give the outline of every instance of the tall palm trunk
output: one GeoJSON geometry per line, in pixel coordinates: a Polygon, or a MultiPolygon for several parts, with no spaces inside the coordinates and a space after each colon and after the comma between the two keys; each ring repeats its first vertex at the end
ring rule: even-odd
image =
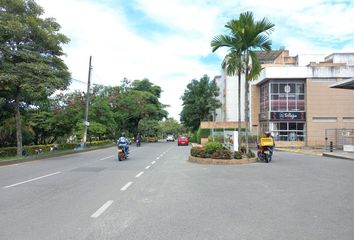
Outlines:
{"type": "Polygon", "coordinates": [[[23,149],[22,142],[22,129],[21,124],[20,107],[20,97],[18,93],[15,98],[15,113],[16,125],[16,129],[17,147],[17,155],[22,155],[22,147],[23,149]]]}
{"type": "Polygon", "coordinates": [[[240,151],[241,147],[241,68],[239,68],[238,73],[238,151],[240,151]]]}
{"type": "Polygon", "coordinates": [[[249,59],[249,55],[247,50],[246,52],[246,56],[245,65],[246,63],[245,72],[245,135],[246,149],[246,153],[250,152],[249,151],[248,137],[249,123],[249,88],[248,75],[249,67],[248,69],[249,59]]]}

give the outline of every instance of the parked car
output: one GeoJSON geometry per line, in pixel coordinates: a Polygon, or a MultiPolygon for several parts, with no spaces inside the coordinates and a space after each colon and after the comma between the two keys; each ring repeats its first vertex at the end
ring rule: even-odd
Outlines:
{"type": "Polygon", "coordinates": [[[179,136],[178,139],[178,146],[184,145],[188,145],[189,144],[189,140],[188,137],[184,136],[179,136]]]}
{"type": "Polygon", "coordinates": [[[167,135],[166,140],[167,142],[171,141],[172,142],[176,141],[175,140],[174,136],[170,134],[171,135],[167,135]]]}

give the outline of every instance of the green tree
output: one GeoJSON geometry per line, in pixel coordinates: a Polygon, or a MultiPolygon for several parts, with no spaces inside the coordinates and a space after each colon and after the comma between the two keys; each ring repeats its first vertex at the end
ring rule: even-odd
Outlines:
{"type": "Polygon", "coordinates": [[[185,131],[182,125],[176,120],[172,118],[169,118],[164,121],[159,122],[158,128],[160,134],[165,135],[170,134],[177,135],[182,133],[185,132],[185,131]]]}
{"type": "Polygon", "coordinates": [[[60,25],[51,18],[41,18],[40,16],[44,13],[43,9],[32,0],[1,0],[0,6],[0,96],[14,103],[16,123],[17,153],[21,155],[22,149],[21,115],[20,110],[22,105],[29,104],[39,99],[43,99],[53,94],[56,89],[65,89],[70,82],[70,75],[65,64],[60,57],[64,55],[60,44],[68,43],[69,39],[64,35],[59,33],[60,25]]]}
{"type": "Polygon", "coordinates": [[[216,98],[219,94],[219,90],[214,81],[210,81],[209,77],[205,74],[199,81],[195,79],[190,83],[188,84],[183,96],[181,98],[183,102],[183,108],[181,114],[181,123],[189,129],[193,131],[199,128],[201,121],[206,121],[210,119],[211,113],[221,106],[220,101],[216,98]]]}
{"type": "Polygon", "coordinates": [[[150,119],[143,119],[139,121],[138,128],[138,132],[139,132],[144,136],[157,136],[158,134],[158,121],[150,119]]]}
{"type": "Polygon", "coordinates": [[[138,130],[139,121],[145,119],[148,120],[152,120],[159,121],[167,117],[167,112],[165,109],[166,105],[160,103],[159,99],[161,92],[161,88],[151,83],[147,78],[143,80],[134,80],[130,87],[126,88],[125,91],[121,91],[119,96],[113,105],[115,109],[117,125],[121,128],[117,131],[128,131],[135,134],[138,130]]]}
{"type": "Polygon", "coordinates": [[[243,67],[245,70],[245,112],[246,136],[247,152],[248,150],[248,132],[250,115],[249,106],[249,81],[255,79],[259,74],[262,68],[254,50],[271,51],[271,40],[269,39],[269,35],[274,29],[274,24],[271,23],[265,18],[259,21],[255,21],[252,12],[244,12],[246,13],[241,13],[238,20],[232,20],[224,26],[230,31],[229,35],[219,35],[212,40],[211,45],[214,51],[221,47],[228,47],[230,52],[227,59],[227,64],[231,73],[235,74],[238,68],[239,77],[243,67]],[[239,63],[240,59],[242,60],[242,64],[239,63]]]}

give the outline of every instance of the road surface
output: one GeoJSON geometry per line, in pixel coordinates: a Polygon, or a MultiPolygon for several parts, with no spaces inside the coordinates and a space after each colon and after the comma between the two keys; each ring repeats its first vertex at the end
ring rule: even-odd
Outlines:
{"type": "Polygon", "coordinates": [[[179,146],[175,142],[144,144],[139,148],[132,146],[130,157],[127,161],[118,162],[115,148],[105,149],[13,165],[0,167],[0,239],[22,240],[57,239],[149,239],[153,240],[196,239],[273,239],[323,239],[352,240],[354,235],[354,161],[343,160],[291,153],[275,152],[274,159],[271,164],[259,163],[243,165],[206,165],[187,162],[190,147],[179,146]]]}

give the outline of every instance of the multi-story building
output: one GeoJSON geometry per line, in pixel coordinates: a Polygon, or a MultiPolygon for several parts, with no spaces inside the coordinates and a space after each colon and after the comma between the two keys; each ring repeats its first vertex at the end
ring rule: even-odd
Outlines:
{"type": "MultiPolygon", "coordinates": [[[[354,91],[342,89],[331,88],[330,86],[337,82],[354,77],[354,53],[335,53],[326,57],[315,54],[312,58],[308,55],[290,57],[288,50],[257,53],[264,68],[256,81],[251,82],[250,90],[251,112],[251,129],[253,133],[258,134],[267,130],[271,131],[278,145],[291,145],[295,143],[299,145],[325,145],[325,129],[354,128],[354,91]],[[307,59],[314,59],[318,61],[319,57],[323,58],[322,62],[316,62],[307,59]]],[[[223,105],[216,119],[222,122],[237,121],[237,81],[237,77],[230,77],[223,74],[218,82],[224,82],[219,87],[223,95],[223,105]]],[[[244,96],[241,96],[242,101],[240,105],[244,107],[244,96]]],[[[242,108],[240,113],[245,113],[242,108]]]]}

